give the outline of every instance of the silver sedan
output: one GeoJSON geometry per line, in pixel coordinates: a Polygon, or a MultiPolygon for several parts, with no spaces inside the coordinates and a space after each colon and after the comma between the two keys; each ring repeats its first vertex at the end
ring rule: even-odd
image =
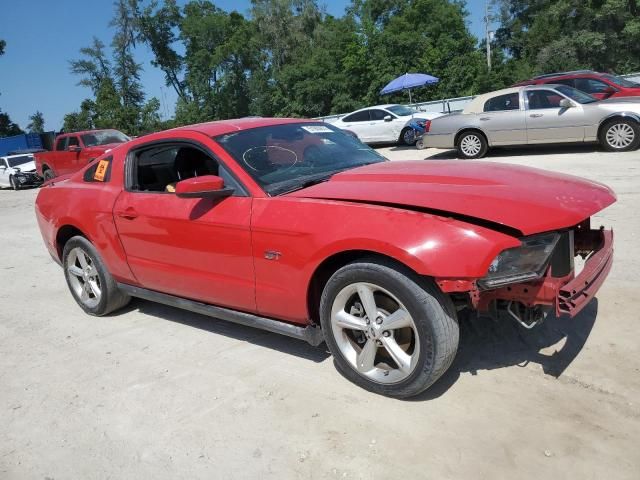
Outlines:
{"type": "Polygon", "coordinates": [[[613,98],[605,100],[600,100],[566,85],[540,85],[506,89],[478,96],[461,113],[448,115],[432,120],[423,139],[425,147],[442,148],[456,148],[461,158],[479,158],[485,156],[490,147],[581,142],[598,142],[608,151],[624,151],[636,149],[640,144],[640,97],[613,98]]]}

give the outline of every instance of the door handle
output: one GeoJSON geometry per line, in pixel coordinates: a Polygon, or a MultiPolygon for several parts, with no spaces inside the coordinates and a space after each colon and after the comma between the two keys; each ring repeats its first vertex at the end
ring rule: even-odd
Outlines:
{"type": "Polygon", "coordinates": [[[543,116],[543,114],[530,114],[530,117],[533,118],[538,118],[543,116]]]}
{"type": "Polygon", "coordinates": [[[492,118],[488,117],[482,117],[478,120],[483,121],[488,121],[492,118]]]}
{"type": "Polygon", "coordinates": [[[138,217],[138,215],[134,208],[130,207],[129,207],[124,210],[116,212],[116,215],[121,218],[129,220],[133,220],[138,217]]]}

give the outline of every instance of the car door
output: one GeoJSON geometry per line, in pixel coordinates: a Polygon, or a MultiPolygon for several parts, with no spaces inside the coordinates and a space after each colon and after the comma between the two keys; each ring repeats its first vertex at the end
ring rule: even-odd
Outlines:
{"type": "Polygon", "coordinates": [[[527,111],[526,110],[527,143],[532,144],[574,142],[583,142],[585,137],[585,117],[582,105],[572,101],[573,107],[569,108],[560,108],[560,101],[566,98],[557,91],[550,89],[525,90],[527,111]]]}
{"type": "Polygon", "coordinates": [[[0,157],[0,186],[5,187],[10,186],[9,179],[10,171],[7,159],[0,157]]]}
{"type": "Polygon", "coordinates": [[[341,120],[341,127],[352,131],[357,134],[358,138],[363,142],[373,141],[371,131],[369,127],[370,117],[369,110],[361,110],[348,115],[341,120]]]}
{"type": "Polygon", "coordinates": [[[402,128],[405,124],[406,120],[402,121],[395,115],[387,111],[380,109],[369,109],[370,119],[368,127],[371,134],[372,142],[395,142],[399,139],[402,128]]]}
{"type": "Polygon", "coordinates": [[[255,280],[250,227],[252,199],[244,188],[215,157],[204,143],[185,141],[143,144],[127,155],[126,187],[118,197],[114,207],[114,216],[120,240],[126,253],[129,266],[142,287],[211,304],[247,311],[255,312],[255,280]],[[180,198],[166,191],[168,185],[190,176],[200,176],[204,174],[220,174],[226,185],[235,189],[233,196],[220,199],[194,198],[180,198]],[[184,163],[196,165],[184,167],[184,163]]]}
{"type": "Polygon", "coordinates": [[[479,125],[487,136],[491,145],[512,145],[525,144],[527,140],[525,114],[522,104],[519,91],[497,96],[489,99],[485,102],[482,113],[478,115],[479,125]]]}

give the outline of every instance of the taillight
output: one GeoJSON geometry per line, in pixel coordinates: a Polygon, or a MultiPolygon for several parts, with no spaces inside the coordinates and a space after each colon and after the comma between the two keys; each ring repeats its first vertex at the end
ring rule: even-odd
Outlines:
{"type": "Polygon", "coordinates": [[[424,131],[425,133],[429,132],[431,123],[431,120],[427,120],[424,125],[424,131]]]}

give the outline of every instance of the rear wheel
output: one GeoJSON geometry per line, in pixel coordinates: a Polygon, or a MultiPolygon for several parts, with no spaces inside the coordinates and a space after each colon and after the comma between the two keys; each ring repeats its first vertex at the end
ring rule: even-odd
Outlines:
{"type": "Polygon", "coordinates": [[[488,145],[484,135],[476,131],[468,131],[460,135],[457,144],[458,153],[461,158],[472,159],[481,158],[485,156],[488,150],[488,145]]]}
{"type": "Polygon", "coordinates": [[[606,123],[601,130],[600,135],[600,141],[604,148],[609,151],[626,151],[635,150],[640,144],[640,125],[633,120],[621,118],[614,119],[606,123]]]}
{"type": "Polygon", "coordinates": [[[14,190],[19,190],[20,186],[17,181],[13,175],[12,174],[9,178],[11,188],[14,190]]]}
{"type": "Polygon", "coordinates": [[[456,314],[452,304],[432,283],[392,263],[371,259],[352,263],[338,270],[328,281],[321,298],[320,317],[327,344],[334,357],[337,369],[350,381],[372,392],[399,398],[414,396],[431,386],[450,366],[456,354],[459,336],[456,314]]]}
{"type": "Polygon", "coordinates": [[[106,268],[100,256],[95,248],[86,238],[79,236],[74,236],[65,245],[63,255],[63,267],[68,286],[75,300],[86,313],[97,316],[105,315],[124,306],[130,301],[130,297],[119,290],[115,281],[106,268]]]}
{"type": "Polygon", "coordinates": [[[43,173],[43,177],[45,181],[55,178],[55,176],[52,170],[50,169],[45,169],[43,173]]]}

